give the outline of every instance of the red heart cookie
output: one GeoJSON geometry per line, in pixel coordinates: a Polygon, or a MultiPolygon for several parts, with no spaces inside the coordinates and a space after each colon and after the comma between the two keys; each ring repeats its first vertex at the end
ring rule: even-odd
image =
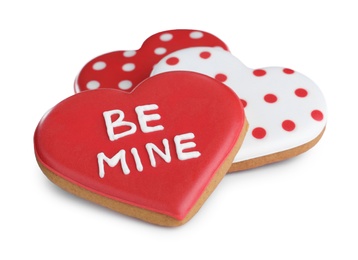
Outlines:
{"type": "Polygon", "coordinates": [[[84,66],[78,75],[75,81],[75,93],[83,91],[101,88],[110,88],[130,91],[143,80],[149,77],[154,65],[164,56],[174,51],[189,47],[202,46],[219,47],[228,51],[227,45],[215,36],[204,31],[181,29],[179,30],[171,30],[160,32],[151,36],[144,42],[139,50],[117,51],[107,53],[93,59],[84,66]]]}
{"type": "Polygon", "coordinates": [[[247,128],[243,107],[237,95],[223,84],[207,76],[192,72],[168,72],[149,78],[141,83],[131,93],[110,89],[102,89],[82,92],[66,99],[55,106],[40,121],[34,135],[34,147],[37,160],[42,170],[49,179],[62,188],[79,196],[127,215],[155,224],[167,226],[176,226],[187,222],[198,210],[224,176],[240,146],[247,128]]]}

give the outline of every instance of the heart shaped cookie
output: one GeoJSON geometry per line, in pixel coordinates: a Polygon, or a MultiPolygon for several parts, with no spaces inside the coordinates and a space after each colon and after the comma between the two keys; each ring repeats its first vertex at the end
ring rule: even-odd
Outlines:
{"type": "Polygon", "coordinates": [[[179,29],[177,30],[170,30],[157,33],[151,36],[144,42],[139,50],[116,51],[101,55],[88,62],[82,69],[75,80],[75,93],[83,91],[101,88],[107,88],[120,89],[126,91],[130,91],[143,80],[149,77],[154,65],[164,56],[174,51],[189,47],[202,46],[218,47],[227,50],[228,49],[225,43],[215,36],[206,32],[198,30],[179,29]]]}
{"type": "Polygon", "coordinates": [[[229,172],[247,169],[286,159],[302,153],[314,146],[320,139],[325,130],[326,122],[326,104],[320,89],[310,79],[296,71],[287,68],[273,67],[257,69],[248,68],[229,52],[209,47],[193,47],[173,52],[162,59],[155,67],[150,75],[155,75],[167,71],[182,70],[199,72],[205,74],[222,82],[234,90],[241,99],[245,109],[246,116],[250,126],[242,146],[235,158],[229,172]]]}
{"type": "Polygon", "coordinates": [[[191,72],[168,72],[146,79],[131,92],[109,89],[102,89],[78,93],[62,101],[45,114],[37,126],[34,136],[34,146],[37,161],[44,174],[53,182],[64,189],[79,196],[127,215],[155,224],[166,226],[176,226],[186,223],[199,209],[226,173],[243,140],[247,127],[243,106],[235,93],[225,85],[202,74],[191,72]]]}

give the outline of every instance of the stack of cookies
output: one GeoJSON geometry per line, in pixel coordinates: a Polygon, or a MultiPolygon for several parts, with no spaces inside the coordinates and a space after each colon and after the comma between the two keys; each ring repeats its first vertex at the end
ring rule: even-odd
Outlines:
{"type": "Polygon", "coordinates": [[[309,150],[321,139],[326,126],[326,105],[322,93],[312,80],[290,68],[273,67],[254,69],[248,68],[232,54],[224,42],[208,32],[182,29],[165,31],[150,36],[138,50],[116,51],[98,56],[85,65],[75,79],[74,94],[56,105],[43,116],[34,132],[34,148],[37,161],[42,171],[52,182],[71,193],[129,216],[154,224],[164,226],[179,226],[190,220],[202,206],[226,174],[238,172],[291,158],[309,150]]]}

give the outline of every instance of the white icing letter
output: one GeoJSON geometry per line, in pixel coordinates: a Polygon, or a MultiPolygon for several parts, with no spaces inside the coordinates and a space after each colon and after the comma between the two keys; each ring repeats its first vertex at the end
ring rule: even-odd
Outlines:
{"type": "Polygon", "coordinates": [[[137,170],[141,172],[143,171],[143,166],[141,162],[141,160],[138,154],[138,152],[136,148],[132,148],[131,151],[131,152],[135,161],[137,170]]]}
{"type": "Polygon", "coordinates": [[[148,105],[140,106],[136,107],[135,110],[137,114],[140,127],[143,132],[146,133],[163,130],[164,128],[162,125],[150,126],[147,125],[147,122],[151,121],[158,120],[161,118],[159,114],[155,114],[145,115],[144,112],[158,109],[158,105],[154,104],[150,104],[152,105],[148,105]]]}
{"type": "Polygon", "coordinates": [[[163,139],[163,141],[162,141],[165,148],[165,153],[162,152],[157,146],[152,143],[147,143],[146,146],[147,151],[150,159],[151,165],[154,167],[156,167],[156,162],[153,151],[154,149],[158,155],[168,163],[172,160],[171,159],[169,148],[169,144],[167,139],[163,139]]]}
{"type": "Polygon", "coordinates": [[[130,122],[123,121],[124,117],[124,115],[123,111],[119,110],[110,110],[112,111],[107,111],[103,113],[107,130],[107,134],[108,134],[110,140],[113,141],[125,136],[132,134],[136,132],[136,126],[134,123],[130,122]],[[130,127],[130,129],[121,133],[117,134],[114,134],[114,127],[118,127],[121,126],[126,126],[130,127]],[[114,122],[112,122],[111,117],[111,116],[115,114],[118,114],[119,118],[114,122]]]}
{"type": "Polygon", "coordinates": [[[102,152],[97,155],[99,170],[99,176],[102,178],[104,178],[105,173],[104,169],[104,165],[103,161],[106,161],[109,166],[112,167],[116,166],[118,164],[119,160],[121,161],[121,165],[123,173],[126,175],[130,173],[130,171],[126,162],[125,157],[125,150],[120,150],[116,155],[111,158],[109,158],[102,152]]]}
{"type": "Polygon", "coordinates": [[[196,144],[193,142],[180,143],[184,140],[192,139],[195,137],[193,133],[185,133],[187,134],[178,135],[174,137],[174,143],[175,141],[177,155],[179,160],[186,160],[199,157],[201,155],[200,152],[196,151],[187,152],[183,152],[184,149],[187,149],[196,147],[196,144]]]}

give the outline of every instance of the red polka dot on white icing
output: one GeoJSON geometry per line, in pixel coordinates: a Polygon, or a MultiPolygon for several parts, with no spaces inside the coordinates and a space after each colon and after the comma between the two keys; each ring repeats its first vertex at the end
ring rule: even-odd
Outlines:
{"type": "Polygon", "coordinates": [[[106,63],[102,61],[97,61],[99,62],[94,63],[92,67],[94,70],[101,70],[105,68],[106,67],[106,63]]]}
{"type": "Polygon", "coordinates": [[[166,62],[167,64],[172,66],[178,64],[179,63],[179,59],[176,57],[171,57],[167,59],[166,62]]]}
{"type": "Polygon", "coordinates": [[[227,76],[226,75],[222,73],[219,73],[215,75],[215,79],[221,82],[225,82],[227,80],[227,76]]]}
{"type": "Polygon", "coordinates": [[[296,126],[294,122],[291,120],[284,120],[282,123],[282,127],[285,131],[290,132],[294,130],[296,126]]]}
{"type": "Polygon", "coordinates": [[[87,89],[92,90],[99,88],[100,84],[98,81],[92,80],[93,81],[89,81],[86,85],[87,89]]]}
{"type": "Polygon", "coordinates": [[[295,90],[295,95],[298,97],[302,98],[307,96],[308,94],[307,90],[303,88],[299,88],[295,90]]]}
{"type": "Polygon", "coordinates": [[[266,130],[264,128],[260,127],[257,127],[253,129],[252,132],[252,136],[257,139],[263,139],[266,135],[266,130]]]}
{"type": "Polygon", "coordinates": [[[193,31],[195,32],[191,32],[189,36],[191,37],[189,38],[195,39],[199,39],[203,37],[204,35],[203,33],[198,31],[193,31]]]}
{"type": "Polygon", "coordinates": [[[136,55],[136,51],[134,50],[130,50],[132,51],[125,51],[123,52],[123,56],[129,58],[127,57],[132,57],[136,55]]]}
{"type": "Polygon", "coordinates": [[[132,63],[126,63],[128,64],[124,64],[122,67],[122,70],[125,71],[129,72],[127,71],[133,71],[135,69],[135,65],[132,63]]]}
{"type": "Polygon", "coordinates": [[[126,90],[132,87],[132,82],[129,80],[124,80],[118,83],[118,87],[123,90],[126,90]]]}
{"type": "Polygon", "coordinates": [[[278,99],[276,95],[272,94],[267,94],[264,96],[264,100],[268,103],[275,103],[277,100],[278,99]]]}
{"type": "Polygon", "coordinates": [[[258,77],[260,77],[266,75],[266,71],[262,69],[257,69],[253,71],[253,74],[258,77]]]}
{"type": "Polygon", "coordinates": [[[173,35],[170,33],[165,33],[161,35],[160,36],[160,40],[162,41],[166,41],[164,42],[169,41],[173,39],[173,35]]]}
{"type": "Polygon", "coordinates": [[[311,113],[312,118],[317,121],[322,121],[324,117],[323,113],[319,110],[313,110],[311,113]]]}
{"type": "Polygon", "coordinates": [[[211,54],[210,52],[206,51],[202,52],[198,55],[202,58],[205,59],[206,59],[210,58],[211,54]]]}
{"type": "Polygon", "coordinates": [[[294,72],[294,70],[288,68],[284,68],[283,71],[285,74],[293,74],[294,72]]]}
{"type": "Polygon", "coordinates": [[[166,53],[167,52],[166,48],[160,47],[159,47],[155,49],[154,52],[154,53],[158,55],[162,55],[166,53]]]}

